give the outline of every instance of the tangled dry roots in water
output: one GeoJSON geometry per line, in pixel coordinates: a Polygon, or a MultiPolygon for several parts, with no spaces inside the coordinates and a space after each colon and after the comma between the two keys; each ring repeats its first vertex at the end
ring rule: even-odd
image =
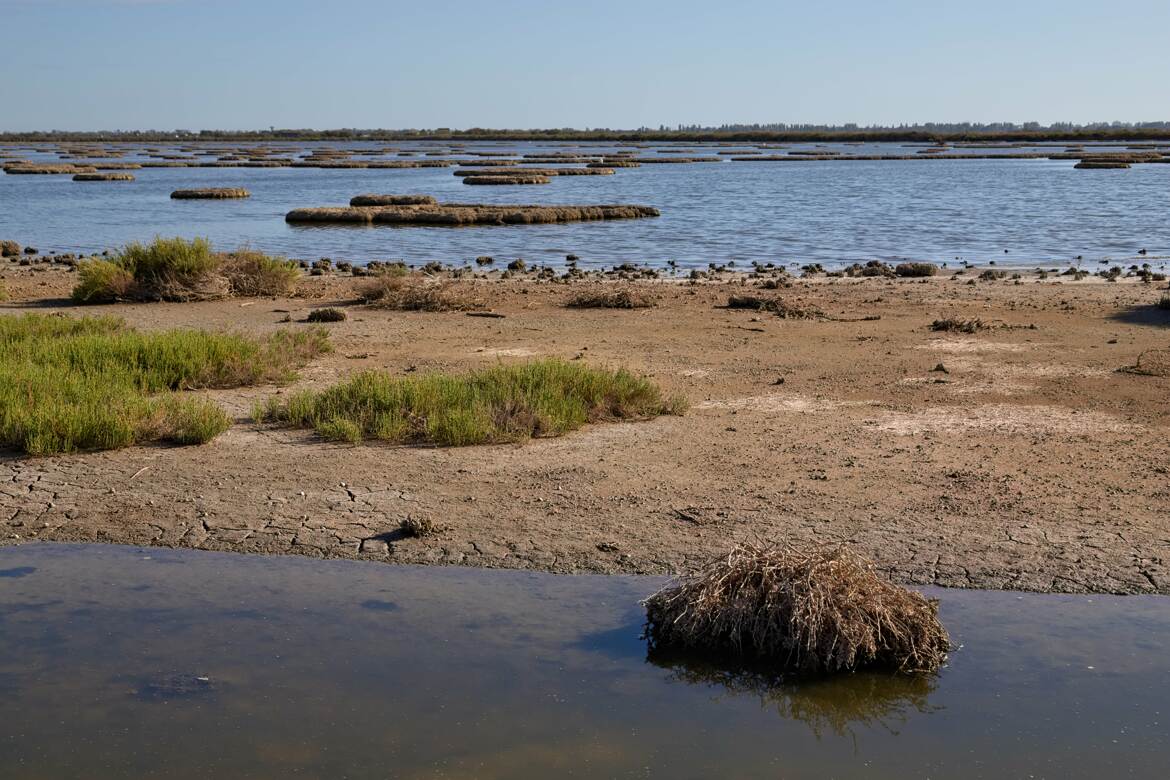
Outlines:
{"type": "Polygon", "coordinates": [[[646,600],[647,634],[652,650],[691,651],[709,657],[786,672],[817,674],[877,667],[910,673],[935,671],[945,662],[951,641],[938,619],[938,602],[882,579],[869,561],[845,547],[823,547],[804,552],[788,545],[776,546],[748,542],[713,560],[692,576],[680,578],[646,600]]]}

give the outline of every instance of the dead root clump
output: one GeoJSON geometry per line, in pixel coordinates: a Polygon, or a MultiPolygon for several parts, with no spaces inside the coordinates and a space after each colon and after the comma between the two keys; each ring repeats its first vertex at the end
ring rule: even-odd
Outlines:
{"type": "Polygon", "coordinates": [[[1140,352],[1135,365],[1121,368],[1122,372],[1147,376],[1170,377],[1170,349],[1152,349],[1140,352]]]}
{"type": "Polygon", "coordinates": [[[981,331],[989,330],[993,327],[979,319],[944,318],[935,320],[930,324],[930,329],[934,331],[966,333],[971,334],[981,331]]]}
{"type": "Polygon", "coordinates": [[[422,538],[434,535],[437,530],[434,524],[429,518],[420,516],[410,515],[401,521],[399,529],[403,536],[413,538],[422,538]]]}
{"type": "Polygon", "coordinates": [[[312,310],[307,316],[306,321],[310,323],[324,323],[341,322],[347,320],[347,315],[344,310],[333,307],[324,308],[312,310]]]}
{"type": "Polygon", "coordinates": [[[456,292],[452,283],[399,275],[384,274],[372,278],[361,287],[359,292],[364,303],[379,308],[402,311],[444,312],[449,311],[467,311],[479,308],[475,302],[456,292]]]}
{"type": "Polygon", "coordinates": [[[950,648],[949,635],[938,619],[938,602],[879,577],[872,563],[846,547],[821,547],[806,551],[787,545],[746,543],[707,563],[696,574],[676,580],[644,601],[647,612],[646,635],[652,650],[692,652],[737,663],[803,674],[821,674],[875,667],[908,673],[937,671],[944,663],[950,648]]]}
{"type": "Polygon", "coordinates": [[[565,305],[569,308],[635,309],[655,307],[656,303],[653,299],[630,290],[621,290],[593,291],[579,293],[570,298],[565,305]]]}
{"type": "Polygon", "coordinates": [[[747,295],[730,296],[726,307],[730,309],[741,309],[770,312],[783,319],[820,319],[825,317],[824,312],[817,307],[796,305],[779,298],[771,298],[747,295]]]}

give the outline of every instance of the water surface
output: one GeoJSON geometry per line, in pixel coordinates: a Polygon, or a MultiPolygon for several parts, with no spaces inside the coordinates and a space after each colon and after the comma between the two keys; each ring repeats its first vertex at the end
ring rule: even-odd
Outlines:
{"type": "Polygon", "coordinates": [[[1163,777],[1170,762],[1170,665],[1163,650],[1170,635],[1170,601],[1163,597],[1080,597],[941,590],[942,616],[961,648],[938,677],[908,679],[871,673],[765,691],[714,677],[698,667],[665,668],[646,662],[638,600],[658,586],[659,578],[568,576],[101,546],[37,544],[0,549],[0,778],[435,777],[1040,778],[1163,777]]]}
{"type": "MultiPolygon", "coordinates": [[[[841,265],[868,259],[989,262],[1007,266],[1066,265],[1079,256],[1090,270],[1100,261],[1162,264],[1170,253],[1170,164],[1148,164],[1112,171],[1073,170],[1074,161],[993,159],[944,161],[748,162],[648,165],[607,176],[560,177],[543,186],[471,187],[452,175],[454,169],[164,168],[136,170],[134,183],[81,183],[64,176],[0,176],[0,235],[46,251],[99,251],[159,235],[206,236],[222,249],[244,245],[303,259],[325,257],[355,261],[403,259],[410,263],[463,263],[483,254],[556,265],[570,252],[579,255],[585,268],[628,262],[662,266],[671,259],[686,268],[725,262],[841,265]],[[355,193],[427,193],[446,201],[569,204],[631,202],[660,207],[661,218],[605,223],[475,228],[289,227],[282,218],[292,208],[346,204],[355,193]],[[171,201],[171,190],[200,187],[244,187],[253,193],[247,201],[171,201]]],[[[581,145],[481,144],[474,147],[528,153],[575,151],[598,155],[615,147],[581,145]]],[[[896,143],[830,147],[850,154],[913,154],[916,150],[896,143]]],[[[712,156],[728,147],[688,145],[695,155],[712,156]]],[[[341,147],[381,151],[385,144],[346,144],[341,147]]],[[[21,152],[24,157],[56,162],[54,154],[21,152]]],[[[298,144],[295,158],[323,144],[298,144]]]]}

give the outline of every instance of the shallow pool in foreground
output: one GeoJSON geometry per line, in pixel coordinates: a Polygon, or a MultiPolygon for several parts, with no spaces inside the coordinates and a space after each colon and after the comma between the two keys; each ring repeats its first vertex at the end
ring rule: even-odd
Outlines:
{"type": "Polygon", "coordinates": [[[569,576],[102,546],[34,544],[0,549],[0,777],[532,777],[1040,778],[1163,777],[1170,762],[1170,599],[940,591],[942,617],[960,648],[938,677],[910,679],[868,673],[767,691],[730,687],[694,669],[665,668],[646,662],[638,602],[662,581],[657,578],[569,576]]]}

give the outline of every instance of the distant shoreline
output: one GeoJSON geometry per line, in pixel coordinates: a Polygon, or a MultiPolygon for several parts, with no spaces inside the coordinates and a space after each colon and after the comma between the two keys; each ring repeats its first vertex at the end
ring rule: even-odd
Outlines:
{"type": "Polygon", "coordinates": [[[1170,127],[1097,128],[985,131],[975,130],[949,131],[920,128],[898,128],[798,130],[654,131],[548,129],[544,130],[505,130],[483,129],[457,130],[332,130],[208,131],[45,131],[0,133],[0,143],[105,142],[192,142],[251,141],[260,142],[335,141],[344,142],[367,141],[472,141],[476,142],[597,141],[630,143],[699,142],[754,143],[810,143],[817,142],[862,143],[869,142],[946,143],[1079,143],[1099,141],[1130,142],[1170,141],[1170,127]]]}

